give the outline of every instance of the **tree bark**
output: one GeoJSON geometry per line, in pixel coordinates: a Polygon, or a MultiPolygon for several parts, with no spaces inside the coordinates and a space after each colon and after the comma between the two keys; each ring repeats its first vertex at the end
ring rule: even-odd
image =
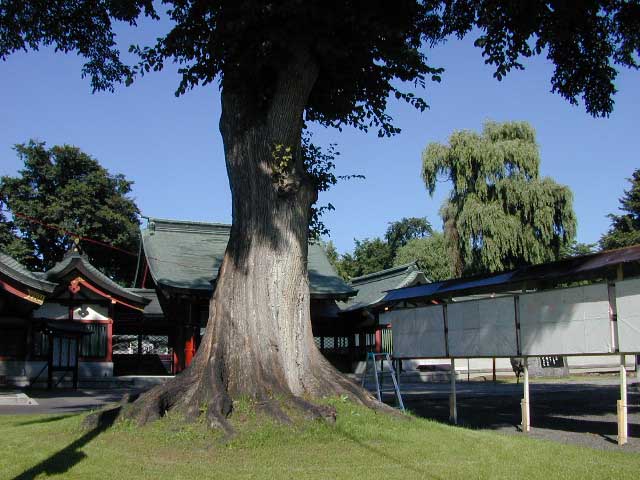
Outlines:
{"type": "Polygon", "coordinates": [[[316,193],[306,173],[301,152],[301,140],[304,107],[317,76],[317,67],[307,55],[297,54],[280,74],[269,102],[264,108],[258,108],[242,93],[223,88],[220,127],[224,143],[226,164],[232,193],[233,221],[228,245],[211,302],[207,330],[191,366],[166,384],[156,387],[142,396],[132,406],[129,414],[143,423],[163,415],[170,409],[180,410],[191,418],[205,412],[211,425],[229,428],[226,418],[231,412],[234,399],[249,396],[276,416],[285,417],[278,405],[283,399],[315,415],[332,415],[308,400],[328,395],[348,395],[354,400],[373,406],[377,404],[373,397],[335,370],[315,347],[310,320],[310,298],[307,270],[308,228],[310,207],[315,200],[316,193]],[[288,151],[292,154],[288,161],[282,153],[288,151]]]}

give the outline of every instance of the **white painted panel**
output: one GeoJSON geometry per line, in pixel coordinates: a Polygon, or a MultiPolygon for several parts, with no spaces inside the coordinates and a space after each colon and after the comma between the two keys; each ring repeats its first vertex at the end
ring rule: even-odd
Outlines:
{"type": "Polygon", "coordinates": [[[517,356],[517,348],[514,299],[510,297],[496,298],[461,302],[449,304],[447,310],[449,353],[451,357],[480,357],[484,356],[497,357],[517,356]]]}
{"type": "Polygon", "coordinates": [[[69,319],[69,307],[67,306],[56,303],[45,303],[40,307],[33,312],[33,318],[59,319],[69,319]]]}
{"type": "Polygon", "coordinates": [[[633,279],[619,282],[615,284],[617,311],[619,348],[621,352],[640,352],[640,279],[633,279]]]}
{"type": "Polygon", "coordinates": [[[596,284],[581,287],[569,288],[529,294],[520,296],[520,304],[521,346],[523,355],[578,354],[609,353],[612,348],[609,313],[608,290],[606,284],[596,284]]]}
{"type": "Polygon", "coordinates": [[[413,358],[424,357],[446,357],[443,310],[442,306],[430,306],[418,308],[394,310],[381,314],[381,320],[391,324],[393,337],[393,356],[398,357],[413,358]]]}
{"type": "Polygon", "coordinates": [[[108,307],[103,305],[93,304],[85,304],[80,307],[74,309],[73,318],[79,320],[108,320],[108,307]]]}

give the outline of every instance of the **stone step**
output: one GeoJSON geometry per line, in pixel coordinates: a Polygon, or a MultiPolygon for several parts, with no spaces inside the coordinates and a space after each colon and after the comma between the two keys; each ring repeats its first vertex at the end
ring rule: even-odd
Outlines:
{"type": "Polygon", "coordinates": [[[0,405],[8,405],[12,406],[21,405],[39,405],[36,401],[23,393],[16,393],[11,392],[7,393],[0,393],[0,405]]]}

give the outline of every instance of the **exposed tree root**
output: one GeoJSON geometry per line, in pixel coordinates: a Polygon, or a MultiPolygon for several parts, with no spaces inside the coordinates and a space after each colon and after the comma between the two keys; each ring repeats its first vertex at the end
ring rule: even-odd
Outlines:
{"type": "MultiPolygon", "coordinates": [[[[103,416],[131,419],[141,426],[161,418],[171,411],[181,415],[188,421],[194,421],[205,414],[209,428],[220,429],[228,435],[234,434],[229,418],[233,410],[233,399],[220,383],[214,385],[207,380],[207,375],[194,379],[196,369],[188,369],[167,382],[156,386],[136,398],[128,395],[124,397],[119,406],[89,415],[85,420],[84,425],[89,427],[101,424],[103,416]]],[[[318,352],[317,373],[309,382],[309,392],[303,397],[282,391],[251,397],[252,403],[256,410],[284,424],[292,423],[293,418],[304,418],[310,420],[323,420],[333,424],[336,420],[336,411],[334,407],[313,401],[329,397],[346,397],[354,402],[387,414],[398,414],[397,410],[377,400],[374,396],[337,371],[318,352]]]]}

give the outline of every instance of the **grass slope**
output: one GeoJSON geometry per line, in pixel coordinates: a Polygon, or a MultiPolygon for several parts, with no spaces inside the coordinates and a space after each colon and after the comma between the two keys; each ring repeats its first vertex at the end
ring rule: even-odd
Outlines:
{"type": "Polygon", "coordinates": [[[122,421],[106,431],[88,431],[81,428],[82,415],[62,416],[0,416],[0,479],[21,479],[57,477],[68,479],[132,479],[139,478],[190,479],[224,478],[243,479],[259,478],[296,479],[442,479],[507,478],[536,479],[637,478],[640,467],[640,455],[621,452],[608,452],[535,440],[521,436],[511,436],[452,427],[420,419],[406,419],[377,414],[336,398],[330,402],[339,410],[336,425],[315,421],[298,421],[292,426],[279,425],[263,418],[246,402],[237,408],[233,420],[239,433],[231,440],[223,440],[218,433],[209,431],[201,424],[184,424],[175,418],[166,418],[141,429],[122,421]]]}

